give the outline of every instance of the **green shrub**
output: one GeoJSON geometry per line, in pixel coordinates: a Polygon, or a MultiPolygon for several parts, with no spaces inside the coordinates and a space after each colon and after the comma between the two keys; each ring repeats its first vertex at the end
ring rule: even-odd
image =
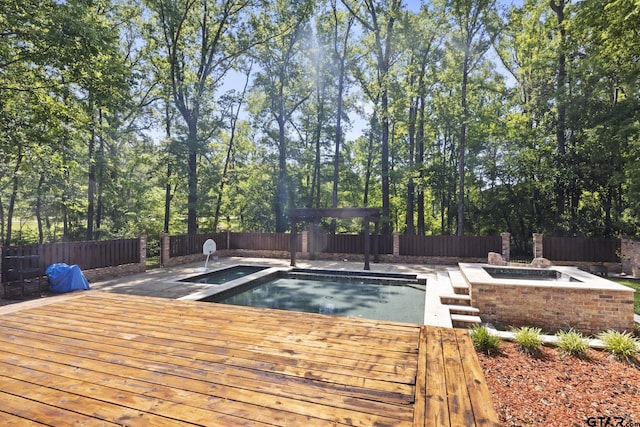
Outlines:
{"type": "Polygon", "coordinates": [[[483,326],[476,325],[470,330],[470,335],[474,346],[476,350],[481,351],[489,355],[496,354],[499,352],[499,348],[501,340],[498,336],[492,335],[487,327],[483,326]]]}
{"type": "Polygon", "coordinates": [[[621,332],[610,330],[609,331],[603,332],[598,335],[599,339],[604,342],[607,351],[611,353],[616,359],[630,363],[634,361],[635,356],[638,352],[638,348],[639,342],[630,334],[626,332],[621,332]]]}
{"type": "Polygon", "coordinates": [[[578,357],[584,357],[588,348],[588,344],[587,341],[581,333],[573,330],[567,331],[559,331],[557,334],[558,339],[557,346],[562,353],[578,357]]]}
{"type": "Polygon", "coordinates": [[[514,333],[514,338],[519,347],[520,351],[530,355],[535,355],[539,354],[540,350],[540,346],[542,345],[541,332],[541,328],[525,327],[521,327],[511,331],[514,333]]]}

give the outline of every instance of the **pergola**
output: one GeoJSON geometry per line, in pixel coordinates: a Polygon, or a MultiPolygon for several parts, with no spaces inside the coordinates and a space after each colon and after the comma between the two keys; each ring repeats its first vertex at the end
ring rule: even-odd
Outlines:
{"type": "Polygon", "coordinates": [[[291,266],[295,266],[296,242],[296,223],[303,221],[309,223],[318,223],[321,218],[329,217],[338,219],[351,218],[363,218],[364,228],[364,255],[365,259],[364,270],[370,270],[369,260],[371,251],[370,244],[370,221],[375,223],[374,259],[377,263],[378,251],[378,246],[379,222],[381,214],[379,208],[295,208],[289,210],[289,216],[291,223],[291,242],[290,246],[291,260],[291,266]]]}

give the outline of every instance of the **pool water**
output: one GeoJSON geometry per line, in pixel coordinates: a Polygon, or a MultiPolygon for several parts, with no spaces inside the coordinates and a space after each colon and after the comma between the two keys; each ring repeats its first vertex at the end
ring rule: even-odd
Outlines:
{"type": "Polygon", "coordinates": [[[556,270],[550,269],[520,268],[485,267],[482,268],[493,278],[498,279],[533,280],[561,282],[581,282],[581,281],[571,276],[562,273],[556,270]]]}
{"type": "Polygon", "coordinates": [[[227,304],[278,309],[380,320],[384,320],[422,324],[424,319],[425,297],[424,285],[403,283],[397,284],[382,283],[374,280],[370,281],[351,278],[335,278],[328,280],[324,278],[303,278],[295,277],[279,277],[236,292],[207,300],[227,304]]]}
{"type": "Polygon", "coordinates": [[[186,278],[179,281],[184,282],[206,284],[222,284],[257,272],[269,268],[264,266],[244,265],[235,265],[233,266],[186,278]]]}

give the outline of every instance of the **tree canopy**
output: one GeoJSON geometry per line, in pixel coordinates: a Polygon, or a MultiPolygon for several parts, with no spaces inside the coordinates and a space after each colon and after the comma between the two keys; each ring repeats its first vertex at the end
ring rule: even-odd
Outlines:
{"type": "MultiPolygon", "coordinates": [[[[0,7],[0,236],[4,244],[223,230],[285,232],[289,226],[286,214],[290,208],[380,207],[383,233],[484,235],[508,232],[522,245],[534,232],[587,236],[638,235],[640,220],[640,3],[630,0],[525,0],[517,6],[499,1],[442,0],[403,2],[396,0],[263,1],[259,0],[4,0],[0,7]]],[[[357,230],[357,223],[325,223],[330,232],[357,230]]]]}

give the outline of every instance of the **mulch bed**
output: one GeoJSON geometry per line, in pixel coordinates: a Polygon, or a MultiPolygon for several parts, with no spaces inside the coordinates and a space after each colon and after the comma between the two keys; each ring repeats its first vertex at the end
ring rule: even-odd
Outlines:
{"type": "Polygon", "coordinates": [[[479,352],[480,362],[497,411],[503,426],[640,426],[640,365],[625,363],[612,359],[606,351],[589,350],[585,359],[562,355],[556,348],[543,347],[539,358],[519,352],[516,343],[502,342],[499,355],[489,356],[479,352]]]}

